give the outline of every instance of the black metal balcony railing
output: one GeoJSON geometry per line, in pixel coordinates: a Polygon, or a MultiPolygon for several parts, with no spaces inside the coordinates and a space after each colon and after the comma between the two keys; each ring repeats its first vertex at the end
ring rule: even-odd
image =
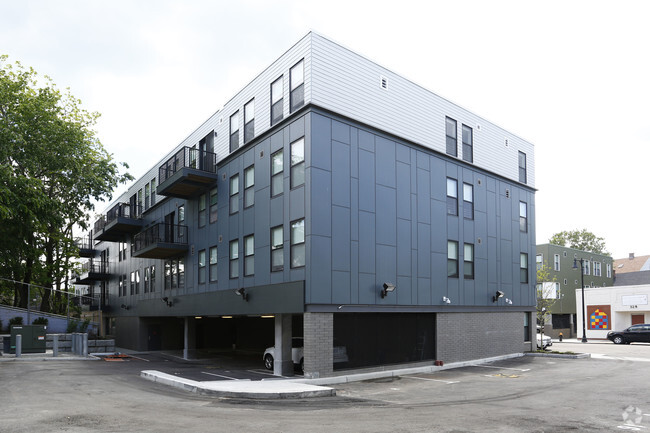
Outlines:
{"type": "Polygon", "coordinates": [[[95,233],[99,233],[110,223],[120,217],[135,219],[139,218],[142,214],[140,205],[135,205],[133,206],[128,203],[116,203],[106,214],[101,216],[94,224],[94,229],[95,233]]]}
{"type": "Polygon", "coordinates": [[[91,274],[109,274],[109,264],[106,262],[95,262],[91,260],[82,264],[82,274],[86,273],[91,274]]]}
{"type": "Polygon", "coordinates": [[[75,239],[75,244],[79,250],[89,250],[93,249],[93,245],[92,240],[90,236],[86,236],[84,237],[75,239]]]}
{"type": "Polygon", "coordinates": [[[187,245],[188,241],[188,227],[184,225],[178,225],[163,223],[157,223],[134,235],[132,246],[132,255],[136,255],[140,251],[151,246],[161,244],[168,244],[187,245]]]}
{"type": "Polygon", "coordinates": [[[214,153],[188,147],[183,147],[175,154],[167,160],[164,164],[159,167],[159,185],[183,168],[190,168],[211,173],[216,173],[217,163],[216,153],[214,153]]]}

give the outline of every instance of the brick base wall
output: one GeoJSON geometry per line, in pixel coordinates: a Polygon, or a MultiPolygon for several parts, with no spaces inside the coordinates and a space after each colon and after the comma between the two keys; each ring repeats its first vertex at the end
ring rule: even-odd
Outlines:
{"type": "Polygon", "coordinates": [[[333,369],[333,313],[305,313],[303,322],[304,342],[304,376],[307,378],[317,378],[332,375],[333,369]]]}

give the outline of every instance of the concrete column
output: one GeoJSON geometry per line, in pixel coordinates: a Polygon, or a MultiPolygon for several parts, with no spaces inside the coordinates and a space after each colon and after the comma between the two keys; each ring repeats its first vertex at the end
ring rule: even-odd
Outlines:
{"type": "Polygon", "coordinates": [[[59,344],[59,336],[58,334],[54,334],[53,337],[53,357],[57,357],[58,356],[59,344]]]}
{"type": "Polygon", "coordinates": [[[183,355],[183,359],[187,360],[188,358],[189,346],[189,318],[185,316],[184,321],[184,344],[183,355]]]}
{"type": "Polygon", "coordinates": [[[291,355],[292,347],[291,341],[292,339],[292,316],[289,314],[277,314],[275,317],[275,328],[274,375],[283,376],[293,376],[293,363],[291,355]]]}
{"type": "Polygon", "coordinates": [[[22,353],[22,336],[21,334],[17,334],[15,340],[15,345],[16,345],[15,349],[15,353],[16,357],[21,357],[22,353]]]}
{"type": "Polygon", "coordinates": [[[82,341],[81,346],[81,355],[85,357],[89,356],[88,355],[88,335],[87,333],[83,333],[81,336],[82,341]]]}

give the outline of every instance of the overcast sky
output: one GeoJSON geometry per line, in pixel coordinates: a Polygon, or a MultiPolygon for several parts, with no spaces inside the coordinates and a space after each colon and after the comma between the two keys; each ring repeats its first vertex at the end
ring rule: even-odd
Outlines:
{"type": "Polygon", "coordinates": [[[102,113],[96,128],[100,139],[116,160],[129,163],[132,175],[139,177],[311,29],[518,135],[535,145],[537,242],[544,243],[557,231],[585,228],[604,238],[613,258],[650,254],[648,179],[650,136],[650,1],[484,1],[426,1],[282,0],[178,1],[96,0],[0,0],[0,53],[50,76],[60,88],[69,88],[87,110],[102,113]]]}

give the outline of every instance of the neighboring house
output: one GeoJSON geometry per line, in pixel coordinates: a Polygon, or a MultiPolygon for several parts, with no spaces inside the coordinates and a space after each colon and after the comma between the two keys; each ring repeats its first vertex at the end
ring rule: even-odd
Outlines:
{"type": "Polygon", "coordinates": [[[542,244],[536,246],[537,254],[536,259],[537,269],[544,265],[548,268],[549,281],[537,282],[543,285],[543,291],[544,297],[556,299],[555,303],[550,307],[551,315],[550,323],[545,324],[545,331],[550,335],[557,337],[561,331],[566,338],[574,337],[577,327],[575,297],[574,293],[581,288],[581,277],[579,269],[574,268],[574,262],[580,267],[579,260],[584,258],[584,281],[585,287],[609,287],[614,284],[612,263],[614,262],[610,256],[549,244],[542,244]]]}
{"type": "Polygon", "coordinates": [[[242,349],[260,353],[275,343],[277,375],[290,369],[291,336],[304,337],[304,370],[308,378],[333,374],[333,345],[346,346],[350,368],[428,360],[459,361],[519,353],[531,349],[531,315],[535,308],[535,213],[535,174],[532,144],[316,33],[309,33],[269,66],[118,198],[94,225],[94,246],[81,252],[90,259],[78,283],[87,284],[89,294],[97,297],[116,346],[140,350],[242,349]]]}
{"type": "Polygon", "coordinates": [[[637,272],[650,271],[650,255],[635,257],[635,253],[630,253],[628,258],[618,259],[614,260],[614,270],[617,276],[621,274],[633,272],[637,272]]]}

